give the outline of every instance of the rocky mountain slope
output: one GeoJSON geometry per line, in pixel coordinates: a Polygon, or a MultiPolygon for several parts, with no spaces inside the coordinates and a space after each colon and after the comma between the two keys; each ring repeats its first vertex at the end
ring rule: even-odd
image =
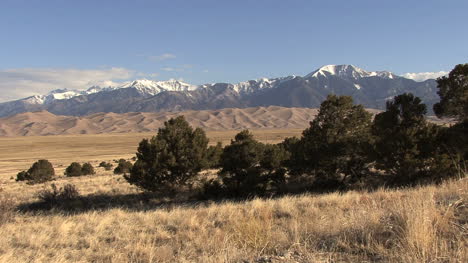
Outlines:
{"type": "Polygon", "coordinates": [[[320,68],[303,77],[297,76],[292,76],[270,79],[265,78],[233,84],[225,83],[217,83],[195,86],[175,80],[165,81],[138,80],[126,83],[118,87],[93,87],[84,91],[57,90],[46,95],[29,97],[24,99],[8,102],[0,103],[0,117],[9,116],[24,112],[46,110],[52,113],[61,115],[80,116],[102,112],[126,113],[131,112],[153,112],[199,110],[208,110],[228,108],[241,108],[263,106],[302,107],[317,108],[328,94],[348,95],[353,96],[356,103],[362,104],[368,108],[384,109],[386,101],[401,93],[410,92],[422,98],[430,110],[438,98],[435,80],[427,80],[423,82],[417,82],[386,71],[369,72],[351,65],[329,65],[320,68]]]}

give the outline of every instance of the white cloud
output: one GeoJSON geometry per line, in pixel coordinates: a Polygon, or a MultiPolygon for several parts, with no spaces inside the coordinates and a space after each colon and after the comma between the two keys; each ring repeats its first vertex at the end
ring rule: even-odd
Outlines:
{"type": "Polygon", "coordinates": [[[94,85],[107,86],[113,86],[118,85],[120,81],[126,80],[131,78],[136,75],[134,71],[123,68],[89,69],[91,70],[73,69],[34,68],[21,68],[17,69],[10,69],[0,70],[0,102],[5,101],[22,98],[29,96],[40,94],[45,94],[52,90],[64,88],[82,90],[94,85]]]}
{"type": "Polygon", "coordinates": [[[160,68],[164,71],[171,72],[181,72],[189,70],[193,68],[194,66],[190,64],[185,64],[179,67],[166,67],[160,68]]]}
{"type": "Polygon", "coordinates": [[[436,79],[440,77],[448,75],[449,72],[441,71],[439,72],[430,72],[412,73],[406,73],[402,75],[403,77],[417,81],[424,81],[430,79],[436,79]]]}
{"type": "Polygon", "coordinates": [[[153,61],[162,61],[170,59],[173,59],[177,57],[173,54],[169,53],[164,53],[164,54],[156,56],[148,56],[148,60],[149,59],[153,61]]]}

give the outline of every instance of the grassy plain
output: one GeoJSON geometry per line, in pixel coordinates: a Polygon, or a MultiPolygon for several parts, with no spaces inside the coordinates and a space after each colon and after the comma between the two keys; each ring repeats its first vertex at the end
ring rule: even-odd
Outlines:
{"type": "MultiPolygon", "coordinates": [[[[450,181],[438,186],[428,186],[411,189],[389,190],[382,189],[371,193],[362,192],[333,193],[322,195],[308,194],[271,199],[255,199],[247,201],[205,202],[182,201],[176,202],[166,198],[143,194],[120,177],[97,167],[97,175],[72,178],[58,177],[53,183],[58,185],[75,184],[82,198],[74,205],[80,209],[72,211],[57,208],[50,210],[32,210],[28,204],[37,202],[36,193],[49,187],[50,183],[31,185],[9,179],[20,169],[26,169],[38,158],[50,159],[61,175],[64,167],[73,161],[90,161],[97,162],[133,156],[139,141],[154,134],[114,134],[110,135],[92,135],[0,138],[0,262],[253,262],[468,262],[468,179],[450,181]]],[[[276,142],[287,136],[297,135],[301,132],[294,130],[278,131],[254,131],[261,141],[276,142]]],[[[212,142],[221,141],[226,145],[237,131],[227,132],[207,132],[212,142]]]]}
{"type": "MultiPolygon", "coordinates": [[[[17,174],[20,170],[24,170],[30,168],[31,164],[39,159],[48,159],[55,167],[59,174],[63,174],[63,170],[73,161],[98,163],[101,161],[107,161],[122,158],[130,158],[134,156],[139,142],[144,138],[150,138],[157,133],[133,133],[111,134],[81,135],[36,136],[20,137],[0,137],[0,183],[4,182],[17,174]]],[[[286,137],[295,136],[300,136],[302,129],[285,129],[283,130],[253,130],[253,132],[258,139],[264,142],[275,143],[279,142],[286,137]]],[[[230,143],[230,140],[240,131],[208,131],[207,134],[212,145],[219,141],[225,145],[230,143]]]]}

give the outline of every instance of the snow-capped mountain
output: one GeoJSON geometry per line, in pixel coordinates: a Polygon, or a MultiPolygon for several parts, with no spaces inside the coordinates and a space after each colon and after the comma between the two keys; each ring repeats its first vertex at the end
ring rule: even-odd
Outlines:
{"type": "Polygon", "coordinates": [[[85,90],[78,90],[58,89],[52,91],[45,95],[35,95],[21,100],[31,104],[49,104],[57,100],[64,100],[79,96],[88,95],[101,92],[122,89],[135,89],[143,96],[153,96],[164,91],[180,91],[180,92],[193,90],[198,87],[177,80],[171,79],[167,81],[156,81],[144,79],[140,79],[125,83],[119,86],[111,87],[105,87],[93,86],[85,90]]]}
{"type": "Polygon", "coordinates": [[[432,110],[432,104],[438,101],[435,79],[419,82],[399,76],[387,71],[367,71],[352,65],[326,65],[303,77],[293,76],[274,78],[264,78],[232,84],[228,83],[215,83],[196,86],[176,80],[158,81],[142,79],[128,82],[116,87],[99,87],[95,86],[83,91],[62,89],[53,91],[45,95],[38,95],[15,101],[0,103],[0,117],[29,111],[46,110],[59,115],[83,115],[100,112],[151,112],[214,109],[233,107],[240,108],[260,106],[311,107],[318,107],[328,94],[348,95],[353,97],[356,102],[370,108],[384,109],[386,101],[401,93],[410,92],[422,98],[424,102],[428,104],[428,109],[432,110]]]}
{"type": "Polygon", "coordinates": [[[369,72],[352,65],[326,65],[309,74],[304,77],[307,78],[315,78],[324,77],[335,76],[347,79],[358,79],[370,77],[375,77],[375,76],[383,78],[392,79],[399,77],[388,71],[379,71],[369,72]]]}

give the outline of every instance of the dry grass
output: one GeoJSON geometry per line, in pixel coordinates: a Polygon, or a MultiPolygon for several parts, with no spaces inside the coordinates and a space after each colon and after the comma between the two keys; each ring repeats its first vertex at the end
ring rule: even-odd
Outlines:
{"type": "MultiPolygon", "coordinates": [[[[39,159],[47,159],[52,162],[59,174],[63,174],[63,170],[73,161],[92,162],[97,163],[104,161],[122,158],[131,158],[135,153],[139,142],[144,138],[149,138],[155,135],[157,132],[149,133],[109,134],[85,135],[36,136],[24,137],[0,137],[0,184],[11,177],[15,177],[18,172],[29,168],[33,163],[39,159]]],[[[275,143],[282,141],[285,137],[296,136],[300,136],[302,129],[284,129],[282,130],[253,130],[253,132],[259,140],[264,142],[275,143]]],[[[219,141],[227,145],[238,131],[208,131],[206,135],[210,138],[210,143],[214,144],[219,141]]]]}
{"type": "MultiPolygon", "coordinates": [[[[43,211],[19,211],[10,214],[10,219],[0,227],[0,262],[221,262],[432,262],[467,262],[468,218],[468,180],[451,181],[441,186],[431,186],[405,190],[381,190],[371,193],[350,192],[343,194],[336,193],[318,196],[305,195],[275,199],[256,199],[244,202],[202,203],[172,203],[160,205],[161,199],[150,200],[137,198],[139,191],[126,183],[121,177],[108,174],[78,178],[60,178],[53,182],[59,186],[69,183],[75,184],[82,195],[99,204],[92,208],[85,208],[73,213],[58,209],[43,211]],[[108,199],[91,198],[106,195],[108,199]]],[[[22,183],[11,183],[6,185],[2,193],[3,197],[8,196],[17,204],[36,201],[34,194],[49,185],[26,185],[22,183]]],[[[99,174],[105,173],[98,169],[99,174]]]]}
{"type": "MultiPolygon", "coordinates": [[[[429,262],[468,262],[468,179],[451,181],[442,185],[400,190],[381,190],[371,193],[353,192],[322,195],[305,195],[272,199],[258,199],[242,202],[176,202],[150,195],[144,195],[137,189],[129,185],[123,178],[101,168],[96,169],[97,175],[71,178],[59,177],[53,182],[59,187],[73,183],[83,197],[70,205],[78,209],[73,211],[56,208],[49,210],[33,210],[30,204],[38,201],[36,194],[49,187],[50,183],[31,185],[9,179],[21,169],[27,168],[38,158],[50,158],[60,174],[71,161],[92,161],[96,167],[98,162],[132,156],[140,139],[153,134],[114,135],[103,135],[0,138],[0,262],[429,262]]],[[[271,142],[296,134],[301,131],[258,131],[259,138],[271,142]]],[[[208,132],[211,141],[228,141],[236,132],[208,132]]]]}

